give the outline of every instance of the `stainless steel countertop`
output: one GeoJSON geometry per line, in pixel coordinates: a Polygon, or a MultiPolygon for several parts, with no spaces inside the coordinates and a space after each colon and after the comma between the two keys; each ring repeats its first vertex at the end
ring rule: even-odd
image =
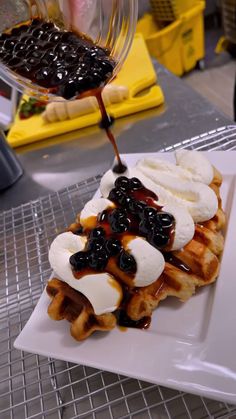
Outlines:
{"type": "MultiPolygon", "coordinates": [[[[60,189],[106,171],[112,163],[113,157],[113,150],[104,133],[97,127],[92,127],[74,132],[28,146],[19,148],[16,151],[25,171],[24,175],[14,186],[0,194],[0,210],[6,210],[60,189]]],[[[165,96],[165,105],[149,111],[138,113],[129,117],[118,119],[114,126],[113,131],[117,139],[118,146],[121,153],[138,152],[150,152],[157,151],[176,142],[228,124],[232,124],[232,121],[218,111],[208,102],[187,85],[184,81],[176,77],[160,66],[155,64],[159,82],[163,89],[165,96]]]]}

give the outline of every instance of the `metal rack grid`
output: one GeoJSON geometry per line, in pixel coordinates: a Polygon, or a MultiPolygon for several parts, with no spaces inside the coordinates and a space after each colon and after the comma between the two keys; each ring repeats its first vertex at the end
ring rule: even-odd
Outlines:
{"type": "MultiPolygon", "coordinates": [[[[209,418],[236,418],[236,406],[218,402],[115,374],[88,367],[55,360],[19,351],[13,348],[13,342],[29,318],[50,275],[50,269],[47,257],[49,242],[74,219],[76,214],[97,189],[99,176],[85,182],[66,188],[55,194],[47,196],[0,214],[0,384],[0,419],[43,418],[57,419],[78,418],[109,419],[126,418],[155,419],[186,418],[198,419],[209,418]]],[[[182,147],[203,150],[236,150],[236,126],[228,126],[179,143],[162,151],[170,151],[182,147]]]]}

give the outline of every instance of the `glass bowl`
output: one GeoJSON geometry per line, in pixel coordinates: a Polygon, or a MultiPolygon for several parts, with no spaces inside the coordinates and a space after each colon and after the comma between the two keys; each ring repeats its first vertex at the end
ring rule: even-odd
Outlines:
{"type": "MultiPolygon", "coordinates": [[[[53,21],[61,30],[74,30],[79,32],[90,38],[97,44],[102,47],[109,49],[116,63],[114,71],[110,80],[116,76],[125,60],[131,46],[135,31],[138,14],[138,0],[2,0],[0,12],[0,33],[17,25],[37,17],[47,21],[53,21]]],[[[50,91],[15,73],[0,62],[0,77],[13,87],[14,87],[30,96],[43,97],[48,100],[53,100],[54,95],[50,91]]]]}

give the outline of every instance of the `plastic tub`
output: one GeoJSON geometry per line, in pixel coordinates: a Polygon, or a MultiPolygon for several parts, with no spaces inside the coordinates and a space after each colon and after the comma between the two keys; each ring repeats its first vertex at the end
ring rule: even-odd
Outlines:
{"type": "Polygon", "coordinates": [[[182,14],[179,19],[162,29],[158,25],[155,20],[153,15],[147,14],[138,22],[137,31],[142,33],[146,41],[150,54],[177,76],[180,76],[194,68],[204,57],[205,53],[204,42],[204,23],[203,14],[205,6],[205,1],[199,1],[196,5],[188,11],[182,14]]]}

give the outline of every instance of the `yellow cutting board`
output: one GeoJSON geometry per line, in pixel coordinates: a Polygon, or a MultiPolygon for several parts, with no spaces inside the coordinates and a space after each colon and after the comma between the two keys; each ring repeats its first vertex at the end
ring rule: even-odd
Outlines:
{"type": "MultiPolygon", "coordinates": [[[[136,34],[134,40],[132,47],[124,65],[118,75],[112,83],[118,85],[123,85],[128,87],[129,93],[129,97],[120,103],[112,105],[108,107],[108,113],[117,118],[121,117],[152,108],[161,105],[164,101],[164,97],[161,88],[157,84],[157,77],[144,40],[141,34],[136,34]]],[[[101,118],[99,111],[95,111],[86,115],[81,116],[71,120],[62,121],[54,123],[46,123],[40,115],[34,116],[26,120],[20,120],[17,114],[7,138],[12,147],[17,147],[59,135],[82,128],[97,124],[101,118]]]]}

